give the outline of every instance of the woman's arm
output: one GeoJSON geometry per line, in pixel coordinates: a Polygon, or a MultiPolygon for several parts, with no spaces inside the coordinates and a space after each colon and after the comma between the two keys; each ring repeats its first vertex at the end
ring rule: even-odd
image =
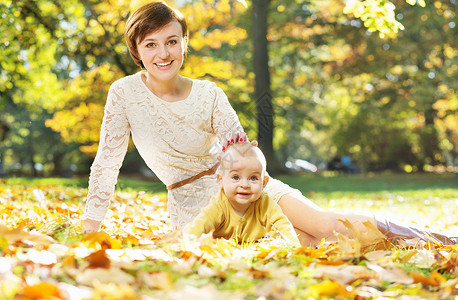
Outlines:
{"type": "Polygon", "coordinates": [[[213,109],[212,127],[217,135],[217,136],[223,147],[223,151],[226,150],[228,145],[231,144],[248,141],[247,136],[242,127],[235,111],[230,104],[227,97],[221,88],[214,86],[215,96],[215,101],[213,109]]]}
{"type": "Polygon", "coordinates": [[[82,226],[83,232],[85,233],[96,232],[100,229],[101,221],[97,221],[89,219],[83,219],[82,226]]]}
{"type": "Polygon", "coordinates": [[[122,162],[126,153],[129,140],[130,128],[123,105],[123,100],[116,91],[116,87],[112,86],[109,91],[102,124],[101,129],[99,145],[96,157],[92,165],[89,181],[88,193],[86,203],[85,212],[83,216],[83,232],[89,232],[97,231],[107,212],[117,179],[122,162]]]}

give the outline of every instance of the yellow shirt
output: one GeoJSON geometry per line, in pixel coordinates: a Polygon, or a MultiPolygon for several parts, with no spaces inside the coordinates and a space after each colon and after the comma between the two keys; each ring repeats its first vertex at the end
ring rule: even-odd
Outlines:
{"type": "Polygon", "coordinates": [[[255,241],[263,237],[268,233],[273,237],[277,237],[279,234],[290,243],[300,245],[293,226],[282,212],[280,207],[263,192],[260,198],[249,206],[242,218],[233,209],[223,190],[221,188],[218,195],[211,198],[210,202],[191,223],[185,226],[184,232],[199,236],[204,233],[208,233],[213,231],[213,236],[229,239],[235,239],[239,242],[246,241],[255,241]]]}

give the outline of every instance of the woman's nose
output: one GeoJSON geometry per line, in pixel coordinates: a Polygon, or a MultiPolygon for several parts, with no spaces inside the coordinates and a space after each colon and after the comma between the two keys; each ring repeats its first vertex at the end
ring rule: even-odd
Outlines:
{"type": "Polygon", "coordinates": [[[169,52],[166,46],[164,46],[160,48],[160,54],[159,52],[160,58],[167,58],[169,56],[169,52]]]}

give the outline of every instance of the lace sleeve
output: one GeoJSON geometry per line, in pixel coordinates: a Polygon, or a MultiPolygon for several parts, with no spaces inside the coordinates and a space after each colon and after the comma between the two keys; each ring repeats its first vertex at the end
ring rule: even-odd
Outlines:
{"type": "Polygon", "coordinates": [[[239,120],[235,111],[230,104],[226,95],[221,88],[215,87],[215,91],[216,95],[215,102],[213,109],[213,113],[212,126],[217,136],[219,141],[224,139],[229,140],[233,133],[238,132],[244,132],[239,120]]]}
{"type": "Polygon", "coordinates": [[[117,92],[113,85],[110,89],[105,107],[104,116],[101,128],[100,139],[97,154],[92,165],[89,180],[88,194],[83,219],[88,219],[102,222],[110,204],[110,199],[113,193],[120,167],[126,153],[129,140],[130,128],[123,105],[123,100],[117,92]]]}

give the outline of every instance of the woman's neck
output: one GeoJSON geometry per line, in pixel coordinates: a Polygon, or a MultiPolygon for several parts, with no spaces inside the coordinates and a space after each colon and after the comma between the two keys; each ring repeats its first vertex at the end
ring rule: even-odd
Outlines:
{"type": "Polygon", "coordinates": [[[148,72],[146,72],[145,84],[155,95],[164,100],[169,102],[173,102],[183,100],[188,96],[190,91],[191,85],[186,78],[184,78],[178,75],[173,79],[165,81],[159,81],[155,79],[152,79],[148,72]]]}

